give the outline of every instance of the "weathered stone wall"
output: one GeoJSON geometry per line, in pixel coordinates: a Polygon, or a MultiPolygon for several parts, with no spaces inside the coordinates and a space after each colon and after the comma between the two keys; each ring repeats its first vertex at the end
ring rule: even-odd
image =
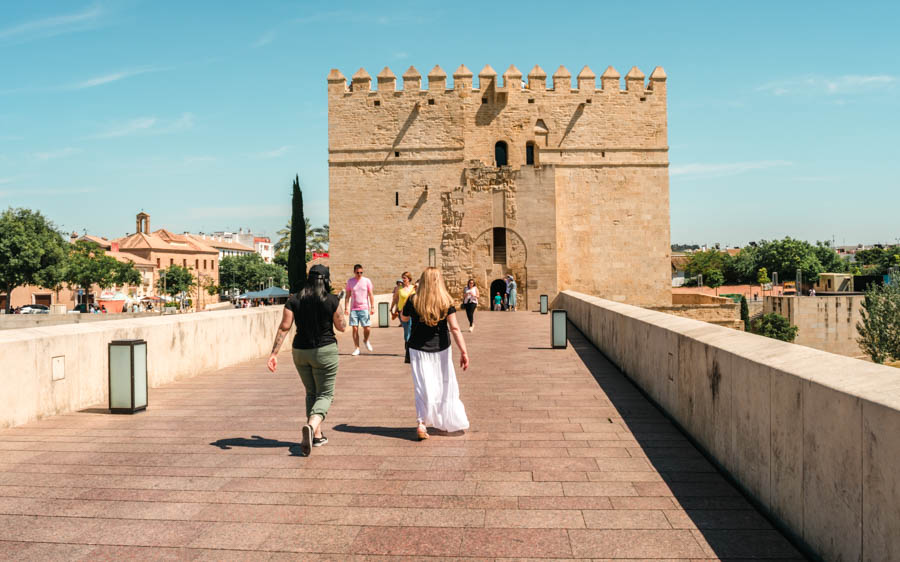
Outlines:
{"type": "Polygon", "coordinates": [[[585,66],[573,90],[569,73],[562,66],[553,77],[554,89],[546,89],[546,75],[538,66],[530,72],[526,88],[514,66],[500,80],[489,66],[479,73],[478,88],[473,88],[473,74],[462,66],[454,73],[453,88],[448,90],[446,75],[438,66],[429,73],[428,90],[422,90],[422,77],[412,67],[403,75],[404,88],[397,91],[396,78],[387,68],[377,76],[377,89],[372,90],[370,76],[361,69],[348,84],[336,69],[328,76],[331,254],[333,277],[350,277],[353,263],[362,263],[379,291],[389,290],[403,269],[416,274],[429,264],[430,249],[457,297],[466,278],[473,276],[485,296],[491,280],[513,273],[525,306],[535,307],[540,294],[555,294],[559,288],[575,288],[618,300],[649,305],[670,305],[666,94],[664,73],[658,68],[647,83],[636,67],[629,74],[621,91],[619,75],[611,68],[601,77],[602,89],[596,89],[596,77],[585,66]],[[498,265],[493,258],[493,228],[507,228],[507,259],[498,265]],[[495,165],[495,143],[508,143],[508,168],[495,165]],[[526,164],[527,144],[535,146],[535,164],[526,164]]]}
{"type": "Polygon", "coordinates": [[[897,369],[878,365],[772,339],[567,291],[560,294],[554,306],[567,310],[569,320],[689,434],[701,447],[777,520],[824,560],[900,560],[900,427],[900,387],[897,369]]]}
{"type": "MultiPolygon", "coordinates": [[[[198,314],[173,315],[0,331],[0,427],[18,425],[46,416],[74,411],[108,401],[108,342],[120,339],[143,339],[147,341],[148,384],[152,387],[263,356],[270,351],[282,312],[281,306],[221,311],[198,314]],[[63,356],[65,378],[53,380],[51,359],[63,356]]],[[[282,347],[291,345],[290,334],[282,347]]],[[[289,363],[279,368],[293,368],[289,363]]]]}
{"type": "Polygon", "coordinates": [[[862,319],[860,312],[865,299],[864,295],[843,295],[839,296],[816,296],[812,297],[802,296],[765,296],[764,313],[774,312],[786,317],[791,324],[799,328],[797,337],[794,343],[838,354],[850,356],[862,356],[863,352],[857,342],[859,336],[856,326],[862,319]]]}

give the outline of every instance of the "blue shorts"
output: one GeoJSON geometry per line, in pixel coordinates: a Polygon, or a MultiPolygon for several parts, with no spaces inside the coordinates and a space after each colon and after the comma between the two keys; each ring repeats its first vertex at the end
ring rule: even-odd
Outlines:
{"type": "Polygon", "coordinates": [[[370,327],[370,316],[369,311],[364,309],[365,310],[351,310],[349,317],[349,326],[357,326],[370,327]]]}

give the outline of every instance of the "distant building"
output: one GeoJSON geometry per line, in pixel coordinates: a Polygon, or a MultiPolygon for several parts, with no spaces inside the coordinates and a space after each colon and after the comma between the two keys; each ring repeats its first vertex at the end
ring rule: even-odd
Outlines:
{"type": "Polygon", "coordinates": [[[253,247],[245,245],[233,240],[213,235],[201,234],[197,235],[193,234],[185,234],[198,242],[211,247],[218,251],[218,262],[227,257],[232,257],[252,254],[256,252],[253,247]]]}
{"type": "Polygon", "coordinates": [[[273,263],[275,255],[274,246],[272,243],[270,238],[266,237],[254,237],[253,245],[254,249],[263,259],[267,263],[273,263]]]}
{"type": "Polygon", "coordinates": [[[680,287],[684,285],[686,279],[685,268],[690,260],[689,256],[683,253],[673,253],[671,257],[672,283],[671,287],[680,287]]]}
{"type": "Polygon", "coordinates": [[[176,264],[190,269],[198,282],[196,290],[191,295],[197,309],[201,309],[207,304],[218,302],[218,295],[210,296],[204,288],[208,284],[218,285],[218,250],[188,235],[177,235],[163,228],[151,233],[150,226],[150,215],[142,212],[136,216],[136,233],[111,241],[109,245],[117,245],[119,252],[148,261],[153,267],[151,286],[155,288],[159,279],[159,271],[176,264]]]}

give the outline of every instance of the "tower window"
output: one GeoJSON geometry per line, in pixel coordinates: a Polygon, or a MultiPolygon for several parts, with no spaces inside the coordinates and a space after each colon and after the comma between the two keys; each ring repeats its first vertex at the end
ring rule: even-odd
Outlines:
{"type": "Polygon", "coordinates": [[[528,103],[531,104],[533,104],[535,100],[533,98],[529,98],[531,99],[528,99],[528,103]]]}
{"type": "Polygon", "coordinates": [[[380,100],[375,100],[374,102],[374,106],[378,107],[378,106],[382,105],[381,104],[380,100]]]}
{"type": "Polygon", "coordinates": [[[535,146],[534,142],[527,142],[526,145],[526,165],[536,165],[535,152],[535,146]]]}
{"type": "Polygon", "coordinates": [[[498,141],[495,145],[495,159],[497,167],[504,166],[508,165],[508,148],[507,143],[502,141],[498,141]]]}
{"type": "Polygon", "coordinates": [[[399,192],[395,192],[395,206],[399,206],[399,192]]]}
{"type": "Polygon", "coordinates": [[[400,156],[400,152],[399,151],[395,151],[395,157],[399,157],[400,156]]]}
{"type": "Polygon", "coordinates": [[[506,229],[502,227],[493,227],[493,263],[498,264],[506,264],[506,229]]]}
{"type": "Polygon", "coordinates": [[[428,104],[431,105],[435,105],[435,99],[431,98],[429,99],[428,100],[428,104]]]}

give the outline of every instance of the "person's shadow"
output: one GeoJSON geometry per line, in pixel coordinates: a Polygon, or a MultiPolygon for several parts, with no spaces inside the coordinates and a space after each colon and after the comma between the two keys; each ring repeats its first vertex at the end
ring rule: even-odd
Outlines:
{"type": "Polygon", "coordinates": [[[209,444],[224,450],[228,450],[234,447],[265,448],[270,448],[283,447],[287,448],[292,456],[305,456],[302,452],[300,443],[268,439],[255,435],[248,439],[241,437],[222,439],[215,441],[209,444]]]}
{"type": "Polygon", "coordinates": [[[367,434],[411,441],[419,441],[414,428],[400,428],[376,426],[353,426],[346,424],[339,424],[332,427],[332,431],[356,434],[367,434]]]}

